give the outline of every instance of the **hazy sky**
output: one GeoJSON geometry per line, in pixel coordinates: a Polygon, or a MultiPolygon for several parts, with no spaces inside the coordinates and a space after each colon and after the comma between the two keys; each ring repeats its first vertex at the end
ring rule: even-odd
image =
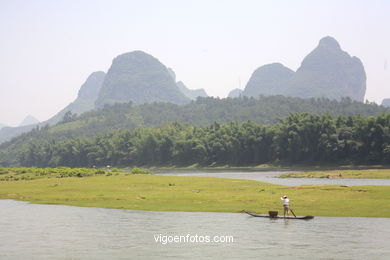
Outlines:
{"type": "Polygon", "coordinates": [[[49,118],[76,98],[78,90],[90,73],[99,70],[107,71],[114,57],[122,53],[137,50],[142,50],[154,56],[167,66],[174,69],[178,80],[182,80],[189,88],[204,88],[209,95],[225,97],[230,90],[239,87],[243,88],[254,70],[261,65],[273,62],[280,62],[294,70],[298,68],[303,58],[316,47],[320,38],[329,35],[337,39],[344,50],[362,60],[368,76],[366,99],[380,103],[384,97],[390,97],[390,1],[365,0],[285,1],[207,0],[203,1],[169,0],[152,1],[148,0],[127,1],[65,0],[0,0],[0,124],[17,125],[29,113],[42,121],[49,118]]]}

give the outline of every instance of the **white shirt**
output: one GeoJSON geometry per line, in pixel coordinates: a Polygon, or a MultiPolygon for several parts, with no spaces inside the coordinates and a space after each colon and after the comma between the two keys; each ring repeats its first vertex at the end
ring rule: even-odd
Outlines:
{"type": "Polygon", "coordinates": [[[281,200],[283,200],[283,205],[287,205],[288,207],[289,203],[289,200],[290,199],[281,197],[281,200]]]}

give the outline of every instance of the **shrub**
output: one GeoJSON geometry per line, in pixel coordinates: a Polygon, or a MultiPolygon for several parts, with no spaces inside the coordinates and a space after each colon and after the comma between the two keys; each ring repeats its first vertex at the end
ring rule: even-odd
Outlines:
{"type": "Polygon", "coordinates": [[[131,173],[134,174],[151,174],[151,172],[147,170],[138,168],[132,168],[131,173]]]}
{"type": "Polygon", "coordinates": [[[95,174],[104,174],[107,172],[105,170],[99,169],[97,170],[95,170],[95,174]]]}
{"type": "Polygon", "coordinates": [[[4,168],[0,168],[0,176],[1,174],[5,174],[9,173],[8,169],[4,168]]]}

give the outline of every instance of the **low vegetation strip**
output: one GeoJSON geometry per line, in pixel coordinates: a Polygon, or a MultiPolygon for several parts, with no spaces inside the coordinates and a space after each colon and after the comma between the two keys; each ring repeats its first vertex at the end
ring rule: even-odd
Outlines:
{"type": "Polygon", "coordinates": [[[364,186],[346,187],[327,185],[284,186],[255,181],[206,177],[194,177],[164,176],[149,174],[133,174],[119,173],[110,175],[95,175],[84,178],[76,177],[52,178],[46,176],[37,179],[0,181],[0,199],[12,199],[44,204],[57,204],[90,207],[162,211],[225,212],[239,212],[245,209],[262,214],[272,210],[282,211],[280,196],[287,195],[291,198],[291,206],[296,214],[301,215],[352,217],[390,217],[390,186],[364,186]]]}
{"type": "Polygon", "coordinates": [[[336,178],[359,179],[390,179],[390,169],[366,169],[362,170],[341,170],[319,171],[309,171],[289,173],[284,174],[278,177],[283,178],[336,178]]]}
{"type": "Polygon", "coordinates": [[[132,168],[125,172],[116,168],[99,169],[89,168],[71,168],[67,167],[47,168],[39,168],[33,167],[29,168],[23,167],[13,168],[0,168],[0,181],[16,181],[31,180],[43,178],[56,178],[77,177],[81,178],[102,175],[107,176],[123,174],[151,174],[148,170],[137,168],[132,168]]]}
{"type": "Polygon", "coordinates": [[[31,141],[25,144],[11,145],[4,144],[0,146],[0,166],[7,167],[19,166],[36,167],[56,167],[60,166],[77,167],[105,166],[110,165],[117,167],[140,166],[146,167],[179,166],[183,167],[197,164],[201,166],[227,165],[235,167],[283,162],[290,165],[309,164],[365,164],[369,165],[390,164],[390,125],[390,114],[365,118],[360,116],[342,117],[333,118],[329,115],[305,114],[291,114],[274,126],[262,125],[249,121],[244,123],[232,122],[225,124],[215,123],[205,127],[197,127],[176,122],[157,128],[139,128],[132,130],[118,130],[91,138],[81,137],[69,138],[59,141],[50,138],[46,128],[36,129],[35,133],[39,138],[24,137],[31,141]]]}

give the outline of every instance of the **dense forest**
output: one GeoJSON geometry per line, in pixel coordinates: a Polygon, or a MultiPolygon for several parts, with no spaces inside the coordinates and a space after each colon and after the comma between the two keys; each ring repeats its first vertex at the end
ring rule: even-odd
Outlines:
{"type": "MultiPolygon", "coordinates": [[[[138,128],[131,130],[117,130],[91,138],[83,137],[71,138],[60,141],[48,138],[36,138],[26,143],[18,153],[14,160],[3,160],[8,157],[1,156],[3,166],[16,165],[46,167],[66,166],[73,167],[85,167],[110,165],[117,166],[150,166],[179,165],[183,166],[195,164],[204,165],[229,165],[233,166],[254,165],[273,162],[300,163],[356,163],[361,164],[390,163],[390,113],[374,117],[350,116],[341,116],[333,117],[327,114],[296,113],[290,115],[273,125],[265,125],[250,121],[239,123],[235,121],[225,124],[215,123],[202,127],[177,122],[165,125],[159,128],[138,128]]],[[[49,128],[36,129],[36,136],[48,137],[49,128]]]]}
{"type": "MultiPolygon", "coordinates": [[[[232,121],[242,122],[251,121],[262,124],[272,124],[277,123],[279,119],[287,116],[291,113],[304,112],[327,114],[334,116],[342,115],[347,116],[351,115],[376,116],[385,113],[390,113],[390,109],[373,103],[364,103],[353,101],[349,98],[345,98],[339,101],[322,98],[303,99],[299,98],[279,96],[260,96],[257,98],[249,97],[218,99],[220,98],[199,98],[187,105],[182,106],[170,103],[154,103],[135,106],[131,103],[118,104],[91,111],[78,116],[69,112],[64,117],[58,124],[49,128],[46,137],[57,141],[77,137],[93,137],[97,135],[106,133],[112,130],[125,129],[134,129],[138,127],[159,127],[168,123],[180,122],[198,126],[206,126],[215,122],[222,123],[228,123],[232,121]]],[[[41,137],[36,135],[37,131],[33,130],[1,145],[0,150],[13,145],[15,150],[27,140],[41,137]]]]}
{"type": "Polygon", "coordinates": [[[232,122],[243,123],[249,121],[264,125],[270,125],[278,123],[280,119],[287,117],[290,113],[303,112],[309,112],[317,114],[328,114],[332,117],[358,115],[365,116],[376,116],[386,113],[390,113],[390,109],[373,103],[364,103],[353,101],[347,97],[340,101],[330,100],[325,98],[317,99],[307,99],[279,96],[259,96],[259,98],[247,97],[222,99],[214,98],[200,98],[184,106],[168,103],[154,103],[135,106],[130,103],[112,105],[79,115],[68,112],[58,124],[53,126],[41,126],[34,129],[0,145],[0,165],[17,165],[24,164],[19,159],[23,149],[31,142],[40,143],[53,143],[66,142],[70,140],[91,140],[96,137],[115,132],[140,128],[157,128],[167,124],[173,124],[177,122],[191,125],[198,128],[204,128],[215,123],[224,124],[232,122]]]}
{"type": "Polygon", "coordinates": [[[228,98],[222,99],[210,97],[201,97],[187,105],[182,106],[170,103],[154,103],[135,106],[131,103],[119,104],[88,112],[71,120],[66,124],[61,124],[50,131],[53,133],[59,133],[68,132],[74,135],[87,135],[92,136],[99,132],[105,132],[112,129],[130,129],[138,127],[159,127],[167,123],[180,122],[198,126],[205,126],[215,122],[222,123],[227,123],[232,121],[243,122],[250,120],[262,124],[272,124],[277,123],[280,118],[288,116],[290,113],[305,112],[322,114],[326,113],[334,116],[343,115],[347,116],[351,115],[376,116],[385,113],[390,113],[390,109],[373,103],[363,103],[354,101],[347,97],[339,101],[325,98],[316,98],[306,99],[280,96],[259,96],[258,98],[250,97],[228,98]]]}

